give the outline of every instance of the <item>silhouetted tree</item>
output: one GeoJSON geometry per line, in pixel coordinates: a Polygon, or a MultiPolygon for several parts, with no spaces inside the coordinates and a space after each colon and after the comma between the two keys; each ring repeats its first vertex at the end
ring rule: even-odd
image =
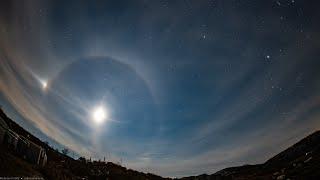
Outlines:
{"type": "Polygon", "coordinates": [[[69,151],[69,149],[65,148],[64,149],[63,148],[61,152],[65,155],[68,155],[69,151]]]}
{"type": "Polygon", "coordinates": [[[82,162],[86,162],[86,159],[83,157],[79,157],[79,159],[78,160],[82,162]]]}

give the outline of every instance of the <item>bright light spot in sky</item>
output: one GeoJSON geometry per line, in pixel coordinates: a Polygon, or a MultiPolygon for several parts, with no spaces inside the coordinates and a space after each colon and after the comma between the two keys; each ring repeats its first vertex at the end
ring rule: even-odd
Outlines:
{"type": "Polygon", "coordinates": [[[44,89],[46,89],[48,84],[47,85],[47,81],[42,80],[41,82],[43,90],[44,89]]]}
{"type": "Polygon", "coordinates": [[[96,124],[100,124],[104,122],[108,117],[108,113],[104,107],[102,106],[98,106],[100,107],[97,107],[93,110],[92,115],[93,119],[96,124]]]}

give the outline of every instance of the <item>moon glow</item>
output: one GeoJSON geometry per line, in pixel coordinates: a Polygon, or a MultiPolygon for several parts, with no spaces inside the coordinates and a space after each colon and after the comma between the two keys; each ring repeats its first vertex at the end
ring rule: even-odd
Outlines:
{"type": "Polygon", "coordinates": [[[98,125],[104,122],[108,119],[109,115],[107,110],[102,106],[99,106],[95,108],[92,113],[92,118],[95,124],[99,124],[98,125]]]}

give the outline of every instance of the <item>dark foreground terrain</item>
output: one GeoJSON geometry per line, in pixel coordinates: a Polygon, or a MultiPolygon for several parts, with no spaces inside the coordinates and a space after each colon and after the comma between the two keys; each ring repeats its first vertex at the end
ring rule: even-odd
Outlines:
{"type": "Polygon", "coordinates": [[[302,179],[315,179],[320,180],[320,131],[317,131],[312,134],[308,136],[279,154],[273,157],[264,163],[255,165],[243,165],[245,166],[227,168],[217,172],[211,175],[204,175],[189,177],[181,178],[187,180],[195,179],[200,180],[206,180],[235,179],[239,180],[252,179],[262,179],[260,180],[269,179],[285,180],[302,179]]]}
{"type": "MultiPolygon", "coordinates": [[[[76,160],[57,151],[48,145],[32,135],[25,130],[5,115],[0,108],[0,116],[8,125],[10,129],[18,134],[29,138],[29,140],[46,149],[48,160],[45,166],[41,166],[29,163],[15,154],[4,144],[0,144],[0,177],[39,177],[45,179],[118,179],[123,180],[127,179],[138,180],[150,180],[167,179],[156,175],[143,173],[132,170],[110,162],[96,162],[88,161],[83,158],[76,160]]],[[[262,164],[227,168],[211,175],[203,175],[181,178],[185,180],[194,179],[200,180],[237,179],[291,179],[320,179],[320,131],[317,131],[305,138],[286,150],[270,159],[266,162],[262,164]]]]}

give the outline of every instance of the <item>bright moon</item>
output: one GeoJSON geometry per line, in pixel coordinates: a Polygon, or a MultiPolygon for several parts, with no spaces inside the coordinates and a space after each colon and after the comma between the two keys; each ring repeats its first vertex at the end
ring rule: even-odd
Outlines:
{"type": "Polygon", "coordinates": [[[96,124],[100,124],[104,122],[108,117],[108,114],[106,110],[101,106],[98,107],[93,110],[93,111],[92,115],[93,119],[96,124]]]}

